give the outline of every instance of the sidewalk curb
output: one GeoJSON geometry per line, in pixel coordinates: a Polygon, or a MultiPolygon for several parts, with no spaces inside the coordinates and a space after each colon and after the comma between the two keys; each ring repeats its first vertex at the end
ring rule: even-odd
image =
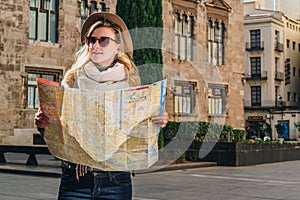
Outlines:
{"type": "MultiPolygon", "coordinates": [[[[3,164],[5,165],[0,165],[0,172],[5,173],[9,173],[27,175],[39,176],[54,177],[60,177],[61,175],[61,171],[60,167],[56,167],[40,166],[32,167],[24,165],[8,164],[3,164]]],[[[164,166],[160,167],[156,166],[146,170],[139,170],[133,171],[136,173],[134,174],[139,174],[152,173],[165,171],[182,170],[198,168],[209,167],[217,166],[218,165],[214,162],[196,162],[198,163],[180,164],[176,164],[164,166]]]]}
{"type": "Polygon", "coordinates": [[[136,174],[153,173],[158,172],[169,171],[178,170],[182,170],[198,168],[210,167],[217,166],[217,163],[215,162],[194,162],[196,163],[180,164],[175,164],[163,166],[159,167],[159,166],[150,167],[149,169],[143,170],[139,170],[135,171],[136,174]]]}
{"type": "Polygon", "coordinates": [[[37,176],[54,177],[61,177],[61,173],[57,172],[59,173],[53,172],[37,171],[24,170],[14,169],[4,168],[6,169],[1,168],[0,171],[2,173],[9,173],[13,174],[28,175],[37,176]]]}
{"type": "Polygon", "coordinates": [[[36,166],[28,166],[24,164],[6,163],[8,164],[1,164],[0,167],[0,172],[7,173],[19,174],[24,175],[42,176],[51,177],[60,177],[61,175],[61,171],[59,166],[48,166],[44,165],[36,166]]]}

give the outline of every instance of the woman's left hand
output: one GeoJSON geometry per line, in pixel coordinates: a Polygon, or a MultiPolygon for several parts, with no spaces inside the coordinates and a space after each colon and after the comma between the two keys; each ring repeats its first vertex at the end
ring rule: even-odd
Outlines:
{"type": "Polygon", "coordinates": [[[167,112],[164,112],[163,115],[152,117],[151,119],[153,123],[161,128],[164,128],[167,124],[169,119],[168,114],[167,112]]]}

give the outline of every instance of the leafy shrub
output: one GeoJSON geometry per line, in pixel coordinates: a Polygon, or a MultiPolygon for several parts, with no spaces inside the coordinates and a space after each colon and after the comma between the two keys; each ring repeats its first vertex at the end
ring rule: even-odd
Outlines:
{"type": "Polygon", "coordinates": [[[297,129],[297,131],[300,131],[300,119],[298,122],[297,120],[294,124],[297,129]]]}
{"type": "Polygon", "coordinates": [[[233,140],[234,135],[233,132],[233,128],[229,125],[224,125],[222,129],[222,130],[219,141],[222,142],[232,142],[233,140]]]}
{"type": "Polygon", "coordinates": [[[192,121],[187,122],[168,122],[167,126],[160,131],[164,139],[166,145],[166,141],[171,141],[169,140],[175,139],[185,141],[191,141],[193,140],[197,142],[202,142],[206,141],[215,142],[245,142],[246,132],[247,131],[239,129],[234,129],[229,125],[222,125],[214,123],[199,121],[201,122],[192,121]]]}
{"type": "Polygon", "coordinates": [[[160,149],[164,147],[164,137],[162,131],[159,132],[158,141],[158,149],[160,149]]]}
{"type": "Polygon", "coordinates": [[[233,129],[233,142],[245,142],[246,138],[246,132],[245,130],[237,129],[233,129]]]}
{"type": "Polygon", "coordinates": [[[209,125],[209,123],[207,122],[200,121],[198,127],[197,132],[195,136],[194,140],[198,142],[202,142],[204,140],[205,136],[208,131],[209,125]]]}
{"type": "Polygon", "coordinates": [[[175,122],[168,122],[165,128],[161,129],[161,131],[165,140],[169,140],[175,137],[178,131],[180,124],[181,123],[175,122]]]}

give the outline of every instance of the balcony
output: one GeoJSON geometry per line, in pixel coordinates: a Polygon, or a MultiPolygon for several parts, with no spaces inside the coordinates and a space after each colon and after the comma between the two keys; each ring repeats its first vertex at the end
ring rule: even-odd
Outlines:
{"type": "Polygon", "coordinates": [[[244,102],[244,108],[247,110],[253,110],[270,109],[283,109],[288,108],[299,109],[300,107],[300,103],[298,102],[293,102],[278,100],[262,100],[258,102],[253,103],[251,100],[247,99],[245,99],[244,102]]]}
{"type": "Polygon", "coordinates": [[[248,100],[244,100],[244,108],[247,110],[259,110],[265,108],[263,109],[272,108],[276,108],[280,109],[285,107],[286,106],[286,102],[275,100],[270,100],[272,99],[266,100],[262,100],[258,102],[253,103],[251,100],[247,99],[248,100]]]}
{"type": "Polygon", "coordinates": [[[266,80],[268,79],[267,72],[268,71],[262,71],[261,73],[257,74],[252,74],[254,73],[250,74],[252,73],[246,74],[248,75],[244,78],[249,81],[252,80],[266,80]]]}
{"type": "Polygon", "coordinates": [[[280,81],[284,81],[284,73],[282,72],[275,71],[275,80],[280,81]]]}
{"type": "Polygon", "coordinates": [[[282,43],[276,42],[275,41],[275,45],[274,50],[279,52],[283,52],[284,50],[284,45],[282,43]]]}
{"type": "Polygon", "coordinates": [[[246,51],[260,51],[264,50],[264,42],[262,41],[260,42],[250,42],[252,43],[246,42],[246,51]]]}

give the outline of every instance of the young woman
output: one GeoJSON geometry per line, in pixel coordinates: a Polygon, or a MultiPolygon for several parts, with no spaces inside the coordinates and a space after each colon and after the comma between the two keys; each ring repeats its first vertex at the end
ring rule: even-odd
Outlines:
{"type": "MultiPolygon", "coordinates": [[[[120,89],[132,86],[136,86],[140,84],[140,78],[136,67],[132,60],[133,47],[131,38],[127,28],[123,20],[115,14],[109,13],[101,12],[90,15],[84,23],[81,34],[81,39],[84,44],[77,53],[75,61],[72,67],[66,74],[62,82],[62,86],[85,89],[96,89],[103,90],[120,89]]],[[[62,175],[59,189],[58,198],[62,200],[91,199],[105,199],[126,200],[132,199],[132,193],[131,176],[130,172],[124,172],[120,171],[116,172],[104,171],[73,163],[62,161],[62,175]]],[[[35,123],[41,132],[48,123],[48,118],[39,110],[35,117],[35,123]]],[[[161,116],[153,117],[151,121],[160,127],[165,127],[168,121],[168,115],[166,112],[161,116]]]]}

